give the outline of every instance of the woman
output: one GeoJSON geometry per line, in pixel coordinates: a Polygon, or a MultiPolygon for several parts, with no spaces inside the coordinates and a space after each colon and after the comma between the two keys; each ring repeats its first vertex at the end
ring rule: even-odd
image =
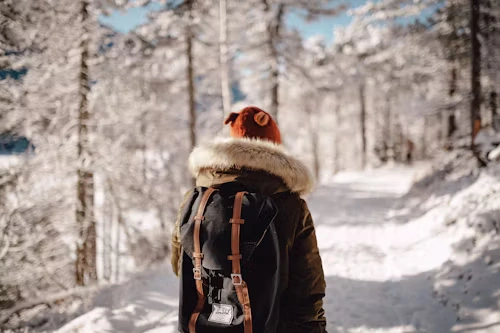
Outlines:
{"type": "MultiPolygon", "coordinates": [[[[280,281],[279,290],[280,308],[278,332],[295,333],[326,333],[326,321],[322,301],[325,294],[325,281],[312,218],[305,201],[299,196],[311,191],[313,184],[313,180],[307,168],[301,162],[287,154],[281,143],[280,131],[270,115],[257,107],[247,107],[239,113],[231,113],[225,121],[230,127],[231,138],[218,139],[194,149],[189,160],[190,170],[196,178],[197,186],[210,187],[236,181],[244,185],[249,191],[262,193],[272,197],[279,210],[275,223],[280,247],[280,281]]],[[[179,274],[179,261],[181,257],[181,248],[179,240],[179,218],[173,236],[173,245],[172,266],[175,273],[179,274]]]]}

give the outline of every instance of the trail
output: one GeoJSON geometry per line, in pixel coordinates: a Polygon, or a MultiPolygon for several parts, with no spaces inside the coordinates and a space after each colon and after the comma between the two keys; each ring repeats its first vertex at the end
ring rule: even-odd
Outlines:
{"type": "Polygon", "coordinates": [[[327,282],[327,294],[325,302],[329,332],[399,333],[422,332],[448,332],[454,320],[453,315],[445,310],[432,297],[432,283],[429,279],[431,271],[441,265],[449,257],[449,244],[436,238],[432,219],[411,221],[416,218],[405,205],[404,197],[411,185],[416,170],[408,168],[396,168],[344,174],[339,175],[330,185],[319,188],[308,201],[316,226],[318,240],[327,282]]]}
{"type": "MultiPolygon", "coordinates": [[[[432,283],[429,279],[431,272],[443,264],[449,256],[449,244],[436,236],[433,218],[420,219],[410,210],[405,207],[404,196],[410,187],[416,170],[409,168],[392,168],[356,173],[342,173],[331,182],[318,188],[307,200],[316,224],[318,240],[327,282],[327,293],[325,304],[329,332],[354,333],[404,333],[419,332],[440,333],[449,332],[454,320],[453,314],[438,304],[432,297],[432,283]]],[[[175,332],[176,321],[177,281],[167,266],[153,272],[99,296],[94,309],[60,329],[59,333],[80,332],[134,332],[175,332]]]]}

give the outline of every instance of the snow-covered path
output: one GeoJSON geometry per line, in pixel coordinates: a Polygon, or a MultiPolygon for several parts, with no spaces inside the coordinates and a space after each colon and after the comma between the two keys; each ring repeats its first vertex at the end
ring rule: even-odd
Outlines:
{"type": "MultiPolygon", "coordinates": [[[[420,332],[437,333],[449,332],[454,323],[455,318],[451,312],[438,304],[432,295],[431,273],[443,264],[449,257],[450,243],[437,238],[436,224],[431,215],[412,216],[412,212],[406,208],[403,197],[412,184],[415,169],[405,168],[393,168],[354,173],[342,173],[327,185],[323,185],[307,200],[314,219],[327,282],[327,296],[325,302],[329,332],[400,333],[420,332]]],[[[164,267],[117,289],[99,297],[95,309],[71,322],[58,332],[62,333],[141,332],[175,332],[177,283],[169,268],[164,267]]]]}
{"type": "Polygon", "coordinates": [[[327,282],[327,295],[325,303],[329,332],[406,332],[448,332],[455,318],[432,298],[432,283],[429,279],[431,271],[441,265],[449,256],[449,245],[433,238],[436,223],[430,219],[412,222],[410,212],[406,209],[402,198],[411,186],[414,174],[414,169],[397,168],[369,171],[362,173],[347,173],[339,175],[331,185],[319,188],[308,201],[316,224],[318,240],[327,282]]]}

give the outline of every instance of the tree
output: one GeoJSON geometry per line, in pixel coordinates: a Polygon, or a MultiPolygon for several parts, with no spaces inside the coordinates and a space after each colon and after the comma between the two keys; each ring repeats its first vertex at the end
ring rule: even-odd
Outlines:
{"type": "Polygon", "coordinates": [[[188,103],[190,119],[189,127],[190,129],[190,149],[194,148],[196,144],[196,119],[197,121],[196,112],[195,89],[195,84],[193,62],[194,62],[193,57],[194,57],[193,52],[193,29],[191,25],[193,20],[193,6],[194,0],[186,0],[184,3],[186,10],[187,19],[188,21],[185,28],[186,53],[187,64],[186,71],[186,75],[188,83],[188,103]]]}
{"type": "Polygon", "coordinates": [[[470,108],[471,130],[471,149],[475,151],[475,138],[481,127],[481,47],[479,41],[479,17],[480,5],[479,0],[470,0],[470,29],[471,51],[471,100],[470,108]]]}
{"type": "Polygon", "coordinates": [[[247,69],[248,73],[244,73],[242,79],[245,92],[250,98],[264,104],[264,108],[269,111],[275,120],[280,120],[279,112],[282,101],[281,96],[283,82],[287,77],[282,75],[286,67],[288,72],[294,70],[302,72],[301,65],[292,55],[298,53],[302,42],[298,33],[291,30],[286,21],[287,15],[291,13],[298,14],[308,20],[314,20],[321,17],[338,15],[345,7],[339,2],[318,0],[311,1],[297,0],[290,1],[278,0],[253,0],[247,2],[239,8],[238,15],[247,15],[250,19],[242,20],[237,29],[242,32],[241,37],[235,42],[242,55],[239,61],[241,67],[247,69]]]}
{"type": "Polygon", "coordinates": [[[87,0],[81,0],[81,22],[82,30],[80,50],[79,88],[78,129],[77,152],[78,158],[80,162],[80,166],[77,172],[77,198],[76,220],[79,230],[79,239],[77,243],[76,256],[76,284],[81,286],[97,282],[96,225],[94,210],[94,176],[88,164],[91,157],[89,135],[89,121],[91,117],[88,102],[88,95],[90,90],[89,73],[89,67],[88,63],[89,59],[89,31],[87,26],[89,23],[89,5],[87,0]]]}
{"type": "Polygon", "coordinates": [[[219,41],[220,65],[220,76],[223,116],[227,116],[231,111],[232,98],[231,93],[231,86],[229,68],[230,68],[229,59],[228,36],[227,6],[227,0],[219,0],[219,5],[220,9],[219,14],[219,31],[220,36],[219,41]]]}
{"type": "MultiPolygon", "coordinates": [[[[481,12],[480,13],[480,24],[481,36],[485,39],[481,46],[484,50],[485,65],[485,73],[488,79],[486,88],[488,92],[486,98],[488,101],[488,106],[493,126],[496,126],[495,121],[498,117],[497,107],[497,80],[496,78],[499,68],[495,66],[498,56],[500,48],[500,41],[498,25],[499,17],[498,19],[495,10],[498,11],[498,4],[494,6],[491,0],[484,0],[481,12]]],[[[496,128],[498,132],[500,129],[496,128]]]]}

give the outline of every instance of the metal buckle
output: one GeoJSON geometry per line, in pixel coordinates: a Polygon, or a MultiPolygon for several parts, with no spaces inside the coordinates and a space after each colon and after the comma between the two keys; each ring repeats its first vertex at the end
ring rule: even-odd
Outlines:
{"type": "Polygon", "coordinates": [[[242,275],[240,274],[231,274],[231,277],[233,285],[237,286],[241,286],[243,282],[242,277],[242,275]],[[236,277],[238,280],[238,282],[236,281],[235,280],[236,277]]]}
{"type": "Polygon", "coordinates": [[[199,268],[193,268],[194,279],[197,280],[201,280],[201,269],[199,268]]]}

